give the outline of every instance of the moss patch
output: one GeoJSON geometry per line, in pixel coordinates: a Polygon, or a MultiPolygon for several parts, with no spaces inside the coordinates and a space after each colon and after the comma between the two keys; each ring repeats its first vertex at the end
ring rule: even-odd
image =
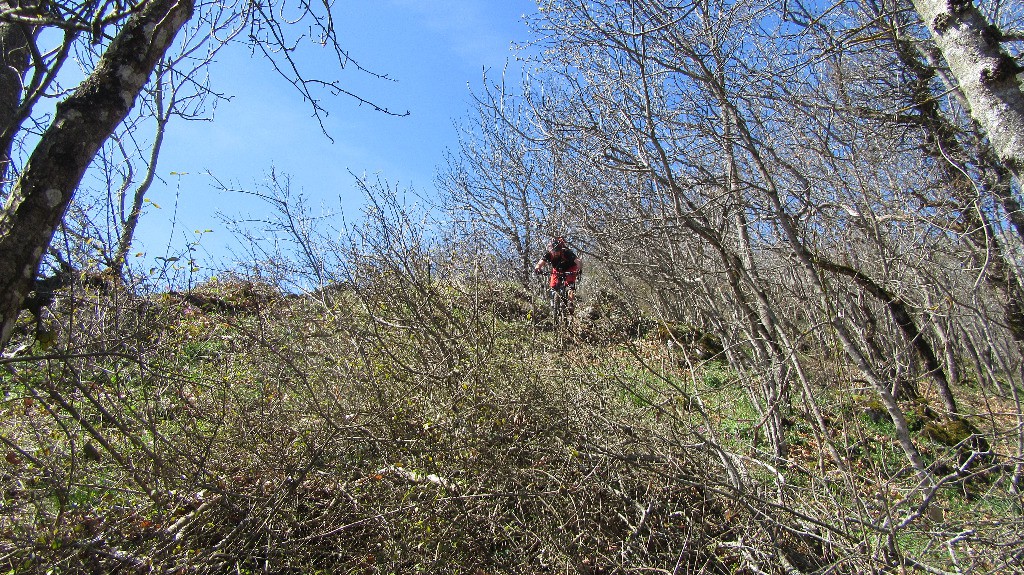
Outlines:
{"type": "Polygon", "coordinates": [[[977,433],[977,428],[969,422],[961,418],[952,418],[945,421],[930,421],[925,424],[921,432],[922,436],[933,441],[948,446],[955,446],[963,442],[968,439],[973,435],[977,433]]]}

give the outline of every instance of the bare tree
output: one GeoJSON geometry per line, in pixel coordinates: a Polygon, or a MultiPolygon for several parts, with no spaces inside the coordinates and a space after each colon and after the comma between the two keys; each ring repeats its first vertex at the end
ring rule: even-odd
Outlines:
{"type": "Polygon", "coordinates": [[[306,39],[331,49],[340,69],[349,65],[367,73],[337,42],[330,7],[265,5],[242,2],[231,4],[197,4],[186,0],[174,3],[144,0],[134,4],[89,3],[81,9],[63,5],[7,4],[3,15],[7,69],[0,101],[4,123],[0,128],[0,146],[8,158],[17,156],[16,141],[47,121],[45,110],[36,107],[42,96],[60,88],[55,82],[73,50],[84,63],[96,59],[95,67],[73,93],[58,104],[56,112],[23,166],[5,162],[6,174],[17,174],[0,220],[0,348],[7,341],[21,301],[39,265],[42,256],[97,152],[131,111],[155,73],[157,86],[149,92],[154,136],[148,155],[144,153],[141,179],[126,172],[114,203],[128,200],[120,217],[117,247],[111,250],[111,266],[120,268],[137,224],[140,200],[150,184],[166,124],[172,116],[194,114],[202,107],[184,111],[210,93],[201,72],[217,50],[238,38],[264,54],[277,73],[293,85],[320,120],[325,112],[321,94],[347,94],[383,113],[393,113],[346,90],[337,80],[306,77],[293,58],[295,43],[306,39]],[[47,50],[35,42],[47,28],[58,32],[60,39],[55,48],[47,50]],[[308,21],[307,31],[292,33],[294,23],[308,21]],[[181,48],[175,55],[163,58],[175,42],[181,48]],[[181,33],[195,12],[198,16],[192,27],[181,33]]]}
{"type": "Polygon", "coordinates": [[[96,68],[77,90],[59,105],[50,128],[45,131],[7,199],[0,221],[0,277],[4,278],[0,287],[0,346],[8,341],[23,298],[37,270],[40,260],[95,153],[131,109],[138,94],[148,81],[150,74],[181,28],[192,16],[194,6],[187,2],[149,2],[128,19],[96,68]]]}
{"type": "Polygon", "coordinates": [[[458,154],[449,154],[448,167],[439,177],[443,204],[454,220],[464,226],[468,235],[477,238],[488,252],[506,257],[511,261],[515,277],[524,288],[529,283],[537,248],[537,235],[541,217],[539,211],[551,186],[544,147],[531,136],[530,118],[517,100],[507,93],[503,78],[500,84],[490,85],[485,75],[483,92],[476,97],[475,118],[462,127],[458,154]]]}
{"type": "MultiPolygon", "coordinates": [[[[808,378],[806,339],[815,332],[823,350],[839,350],[859,381],[868,383],[924,493],[932,493],[942,481],[915,439],[913,405],[902,401],[920,386],[939,401],[946,422],[962,422],[966,414],[957,395],[967,348],[950,324],[1013,333],[1015,266],[1000,217],[1013,218],[990,209],[998,176],[946,95],[937,70],[905,35],[912,27],[897,5],[838,6],[810,15],[799,2],[779,10],[760,2],[640,2],[627,6],[609,2],[548,2],[536,27],[549,44],[546,63],[561,73],[532,100],[544,138],[561,144],[580,219],[600,246],[605,262],[648,287],[651,301],[680,318],[701,317],[725,342],[730,364],[741,367],[774,461],[786,460],[784,420],[793,409],[791,390],[799,388],[822,437],[829,433],[808,378]]],[[[1016,380],[1017,351],[1004,374],[1016,380]]],[[[975,341],[975,349],[1004,349],[993,342],[975,341]]],[[[972,439],[978,451],[986,451],[984,440],[972,439]]]]}

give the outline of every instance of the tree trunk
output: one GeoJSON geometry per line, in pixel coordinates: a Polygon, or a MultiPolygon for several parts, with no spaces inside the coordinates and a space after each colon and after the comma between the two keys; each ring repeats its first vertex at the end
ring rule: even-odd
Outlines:
{"type": "Polygon", "coordinates": [[[978,141],[973,157],[955,137],[957,130],[943,115],[928,82],[941,71],[931,63],[919,61],[919,52],[907,39],[892,31],[896,54],[902,63],[917,79],[912,95],[913,106],[919,112],[921,128],[930,135],[924,149],[933,157],[961,211],[964,222],[965,236],[985,263],[985,280],[998,291],[1008,326],[1015,341],[1020,345],[1024,340],[1024,311],[1020,303],[1021,288],[1020,279],[990,220],[990,214],[974,196],[975,184],[955,161],[965,161],[969,157],[986,173],[981,182],[982,190],[994,196],[1001,202],[1011,223],[1024,239],[1024,214],[1020,214],[1020,206],[1012,192],[1009,174],[996,155],[990,142],[978,141]]]}
{"type": "Polygon", "coordinates": [[[29,289],[42,257],[76,190],[99,148],[128,113],[157,64],[181,28],[193,15],[194,0],[155,0],[146,4],[126,22],[90,76],[63,102],[58,104],[52,124],[44,133],[14,187],[0,217],[0,350],[8,343],[24,296],[29,289]]]}
{"type": "Polygon", "coordinates": [[[908,304],[895,294],[886,289],[862,272],[834,262],[817,255],[809,254],[812,261],[823,270],[839,274],[852,279],[856,284],[885,305],[893,319],[904,335],[908,342],[915,350],[924,364],[927,374],[934,382],[940,397],[949,415],[957,415],[959,411],[945,371],[937,358],[933,348],[919,328],[908,304]]]}
{"type": "MultiPolygon", "coordinates": [[[[29,42],[33,41],[36,30],[23,23],[15,21],[0,21],[0,182],[5,180],[10,168],[12,141],[18,126],[18,111],[23,95],[23,77],[29,68],[30,58],[29,42]]],[[[5,12],[19,7],[19,3],[15,1],[5,0],[0,2],[0,12],[5,12]]]]}
{"type": "Polygon", "coordinates": [[[896,437],[905,454],[915,469],[923,487],[930,487],[933,483],[933,479],[921,454],[913,442],[910,432],[909,424],[905,415],[885,383],[878,378],[869,362],[865,359],[856,346],[852,335],[843,322],[837,319],[832,324],[849,357],[876,390],[882,403],[894,424],[896,437]]]}
{"type": "Polygon", "coordinates": [[[915,8],[932,33],[933,38],[959,85],[969,105],[972,116],[985,131],[998,157],[1013,174],[1019,185],[1024,186],[1024,96],[1016,76],[1019,70],[1015,60],[1001,49],[998,38],[998,30],[990,26],[978,9],[970,1],[930,0],[913,0],[915,8]]]}

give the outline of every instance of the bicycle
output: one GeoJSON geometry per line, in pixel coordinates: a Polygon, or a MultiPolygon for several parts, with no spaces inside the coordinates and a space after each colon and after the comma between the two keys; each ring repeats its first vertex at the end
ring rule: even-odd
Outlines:
{"type": "Polygon", "coordinates": [[[556,287],[549,287],[549,296],[550,300],[552,325],[557,328],[568,328],[575,313],[575,286],[565,280],[571,274],[564,272],[557,272],[556,287]]]}

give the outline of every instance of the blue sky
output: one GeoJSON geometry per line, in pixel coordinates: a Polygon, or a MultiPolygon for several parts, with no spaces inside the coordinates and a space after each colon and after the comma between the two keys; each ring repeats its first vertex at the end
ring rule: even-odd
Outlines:
{"type": "Polygon", "coordinates": [[[243,195],[217,192],[207,172],[238,187],[253,189],[271,168],[291,176],[293,193],[301,192],[314,202],[337,208],[340,196],[347,215],[356,216],[362,201],[349,172],[379,176],[389,182],[428,195],[434,190],[436,169],[444,163],[445,150],[457,148],[456,122],[464,118],[471,107],[470,89],[480,89],[485,67],[494,78],[510,63],[514,81],[519,79],[512,43],[528,40],[522,16],[536,11],[534,0],[380,0],[373,2],[336,2],[334,14],[341,43],[363,67],[388,76],[395,82],[381,81],[350,68],[338,73],[316,70],[320,61],[307,61],[311,73],[339,77],[345,88],[395,112],[411,112],[406,118],[385,115],[344,95],[325,100],[326,127],[334,143],[322,133],[310,107],[288,83],[274,75],[268,62],[237,45],[223,50],[211,71],[213,88],[234,98],[217,106],[213,122],[172,122],[157,170],[164,182],[156,182],[147,197],[161,207],[150,206],[140,225],[134,252],[145,251],[150,258],[164,254],[171,232],[169,221],[177,199],[177,223],[173,243],[178,246],[196,230],[214,229],[201,242],[213,259],[228,258],[229,232],[216,217],[217,211],[240,217],[262,210],[243,195]]]}

